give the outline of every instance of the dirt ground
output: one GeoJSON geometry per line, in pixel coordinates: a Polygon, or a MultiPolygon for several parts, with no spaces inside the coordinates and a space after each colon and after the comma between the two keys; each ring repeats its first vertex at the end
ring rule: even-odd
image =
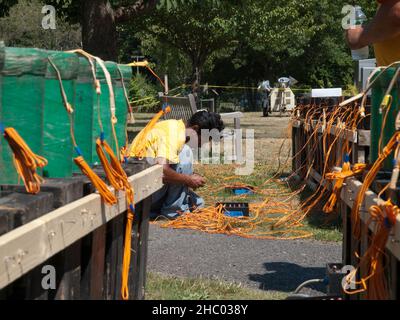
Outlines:
{"type": "MultiPolygon", "coordinates": [[[[244,116],[241,120],[241,127],[244,131],[243,134],[245,137],[245,130],[250,129],[254,129],[255,147],[255,160],[273,164],[276,160],[283,141],[285,143],[282,154],[282,160],[285,160],[288,153],[291,149],[290,133],[289,128],[289,117],[279,117],[277,114],[269,117],[263,117],[261,112],[249,112],[247,113],[243,113],[244,116]]],[[[154,114],[148,114],[140,113],[135,115],[135,124],[129,126],[130,141],[135,136],[140,129],[144,127],[154,114]]],[[[233,120],[224,122],[228,131],[234,128],[233,120]]],[[[245,148],[247,144],[243,143],[243,148],[245,148]]]]}
{"type": "MultiPolygon", "coordinates": [[[[254,145],[255,149],[255,160],[264,162],[265,161],[273,164],[275,163],[283,142],[284,144],[281,155],[283,161],[291,150],[291,144],[289,128],[289,117],[279,117],[277,114],[269,117],[263,117],[261,112],[250,112],[248,113],[244,113],[244,116],[241,120],[241,129],[246,130],[253,129],[255,141],[254,145]]],[[[233,121],[230,121],[225,124],[228,129],[233,127],[233,121]]],[[[243,134],[245,137],[245,132],[243,134]]],[[[243,146],[245,149],[245,144],[243,146]]]]}

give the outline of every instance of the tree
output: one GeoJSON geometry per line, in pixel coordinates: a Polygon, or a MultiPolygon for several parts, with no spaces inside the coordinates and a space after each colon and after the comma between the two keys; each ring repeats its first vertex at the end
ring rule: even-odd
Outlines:
{"type": "MultiPolygon", "coordinates": [[[[139,15],[152,10],[157,4],[159,0],[137,0],[133,1],[101,0],[45,0],[46,4],[55,6],[57,13],[64,17],[72,23],[80,22],[82,29],[82,35],[83,49],[106,60],[116,60],[118,55],[116,26],[121,23],[125,23],[131,21],[139,15]]],[[[15,0],[7,0],[0,6],[0,14],[7,14],[10,8],[18,2],[15,0]]]]}
{"type": "Polygon", "coordinates": [[[36,47],[44,49],[57,50],[65,50],[74,49],[81,46],[81,30],[79,24],[69,24],[60,17],[57,21],[56,29],[50,29],[44,30],[41,25],[41,20],[44,16],[41,12],[42,3],[38,0],[20,0],[18,4],[9,9],[7,17],[0,18],[0,39],[5,41],[7,46],[24,47],[36,47]]]}
{"type": "Polygon", "coordinates": [[[151,14],[142,19],[139,25],[131,26],[126,30],[138,30],[140,27],[142,30],[138,32],[138,36],[148,48],[154,49],[158,43],[171,52],[184,54],[190,62],[191,68],[189,80],[194,81],[199,78],[206,64],[217,55],[232,47],[237,43],[236,28],[237,23],[234,18],[235,4],[233,1],[226,1],[205,0],[201,1],[183,1],[175,6],[161,6],[151,14]]]}

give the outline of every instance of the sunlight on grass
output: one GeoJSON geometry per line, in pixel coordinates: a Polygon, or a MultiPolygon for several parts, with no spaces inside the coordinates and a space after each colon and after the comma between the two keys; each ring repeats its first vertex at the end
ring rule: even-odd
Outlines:
{"type": "Polygon", "coordinates": [[[149,300],[240,300],[244,299],[255,300],[278,300],[287,298],[287,293],[272,291],[265,291],[246,288],[239,284],[229,282],[218,279],[192,278],[184,278],[169,276],[157,273],[147,273],[146,288],[146,299],[149,300]]]}

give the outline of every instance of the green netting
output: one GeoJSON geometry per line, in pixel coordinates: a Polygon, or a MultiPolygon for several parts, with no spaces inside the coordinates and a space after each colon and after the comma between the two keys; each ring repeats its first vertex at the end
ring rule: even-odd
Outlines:
{"type": "MultiPolygon", "coordinates": [[[[1,74],[0,84],[1,88],[1,120],[6,127],[14,127],[35,153],[41,154],[43,150],[42,147],[42,125],[43,121],[42,114],[43,96],[45,83],[44,76],[46,71],[47,61],[47,53],[43,50],[28,48],[6,48],[4,49],[5,53],[4,65],[1,74]]],[[[0,183],[18,183],[18,177],[14,168],[12,155],[10,150],[5,141],[0,140],[2,145],[0,160],[1,168],[0,183]]]]}
{"type": "MultiPolygon", "coordinates": [[[[378,149],[379,141],[381,134],[381,130],[383,119],[383,114],[380,110],[380,107],[388,87],[395,73],[395,67],[389,70],[377,80],[372,89],[372,99],[371,122],[371,162],[375,162],[378,157],[379,150],[378,149]]],[[[391,94],[393,98],[390,113],[387,118],[385,128],[383,129],[382,148],[386,145],[395,132],[395,120],[399,110],[399,103],[398,86],[395,86],[391,94]]],[[[393,166],[393,156],[386,161],[385,160],[384,169],[391,170],[393,166]]],[[[380,74],[379,72],[374,79],[380,74]]]]}
{"type": "Polygon", "coordinates": [[[125,88],[129,88],[129,83],[132,76],[132,68],[124,65],[116,65],[119,69],[118,73],[115,79],[115,87],[114,92],[115,90],[116,108],[116,116],[118,120],[118,123],[116,127],[116,131],[118,140],[119,147],[126,146],[126,123],[127,119],[128,107],[124,93],[124,90],[122,85],[122,81],[124,81],[125,88]],[[122,79],[120,78],[122,73],[122,79]]]}
{"type": "MultiPolygon", "coordinates": [[[[47,65],[43,112],[43,121],[44,125],[43,136],[43,156],[50,160],[48,164],[43,171],[44,177],[60,178],[72,176],[73,156],[73,149],[70,134],[70,126],[68,114],[64,107],[58,78],[54,69],[50,64],[47,65]]],[[[64,89],[68,100],[71,105],[75,108],[75,81],[78,75],[79,61],[77,55],[63,52],[47,51],[49,57],[60,72],[64,89]]]]}
{"type": "MultiPolygon", "coordinates": [[[[69,177],[76,169],[72,161],[74,154],[70,136],[70,127],[68,115],[64,108],[58,80],[54,69],[48,61],[48,55],[61,73],[63,86],[69,102],[74,110],[74,123],[77,142],[87,162],[92,165],[99,162],[95,149],[95,140],[100,134],[100,129],[97,118],[97,97],[93,83],[93,78],[89,63],[87,59],[76,54],[27,48],[6,48],[0,41],[0,121],[7,126],[14,127],[21,135],[35,153],[45,156],[49,162],[43,171],[44,177],[69,177]]],[[[125,145],[125,126],[127,115],[127,106],[121,80],[121,75],[115,62],[107,62],[106,66],[112,78],[114,93],[116,101],[116,116],[118,120],[116,131],[119,147],[125,145]]],[[[96,76],[100,82],[102,93],[99,98],[101,109],[100,115],[103,125],[105,137],[110,145],[116,150],[111,125],[111,117],[109,96],[109,90],[102,69],[96,63],[96,76]]],[[[16,183],[18,178],[13,166],[11,152],[5,140],[0,138],[0,183],[16,183]]],[[[129,83],[131,76],[131,67],[120,66],[125,83],[129,83]]]]}
{"type": "MultiPolygon", "coordinates": [[[[100,65],[96,63],[96,78],[99,80],[101,88],[101,94],[99,98],[100,106],[100,117],[102,122],[104,135],[105,138],[112,148],[115,149],[112,133],[111,126],[111,116],[109,99],[109,90],[106,82],[104,73],[100,65]]],[[[95,118],[93,128],[93,136],[95,139],[100,136],[101,131],[99,125],[98,120],[97,99],[96,101],[95,114],[95,118]]],[[[94,156],[93,161],[96,164],[101,163],[97,155],[95,149],[96,147],[95,142],[92,146],[94,156]]]]}
{"type": "MultiPolygon", "coordinates": [[[[5,50],[5,46],[3,41],[0,41],[0,122],[2,122],[2,98],[1,100],[2,94],[2,70],[4,66],[5,50]]],[[[0,135],[0,176],[2,176],[5,171],[4,163],[2,160],[3,148],[7,146],[4,145],[5,141],[4,140],[0,135]]]]}
{"type": "MultiPolygon", "coordinates": [[[[76,82],[75,93],[75,133],[77,141],[85,159],[89,165],[94,164],[96,152],[93,148],[93,144],[95,140],[94,130],[93,127],[97,123],[95,118],[96,106],[96,94],[93,82],[93,77],[89,61],[83,57],[79,57],[79,67],[78,78],[76,82]]],[[[79,167],[73,166],[73,171],[76,172],[80,171],[79,167]]]]}

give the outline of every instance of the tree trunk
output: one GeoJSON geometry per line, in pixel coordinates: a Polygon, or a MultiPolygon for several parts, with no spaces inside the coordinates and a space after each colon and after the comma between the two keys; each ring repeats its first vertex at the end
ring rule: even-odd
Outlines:
{"type": "Polygon", "coordinates": [[[192,64],[192,72],[191,79],[192,87],[192,91],[195,95],[199,93],[200,91],[200,84],[201,79],[200,78],[201,74],[200,67],[196,64],[192,64]]]}
{"type": "Polygon", "coordinates": [[[82,19],[81,23],[82,29],[82,33],[83,49],[88,52],[105,60],[111,60],[116,61],[118,57],[117,46],[117,41],[116,26],[113,8],[108,0],[83,0],[81,4],[82,8],[82,19]]]}

